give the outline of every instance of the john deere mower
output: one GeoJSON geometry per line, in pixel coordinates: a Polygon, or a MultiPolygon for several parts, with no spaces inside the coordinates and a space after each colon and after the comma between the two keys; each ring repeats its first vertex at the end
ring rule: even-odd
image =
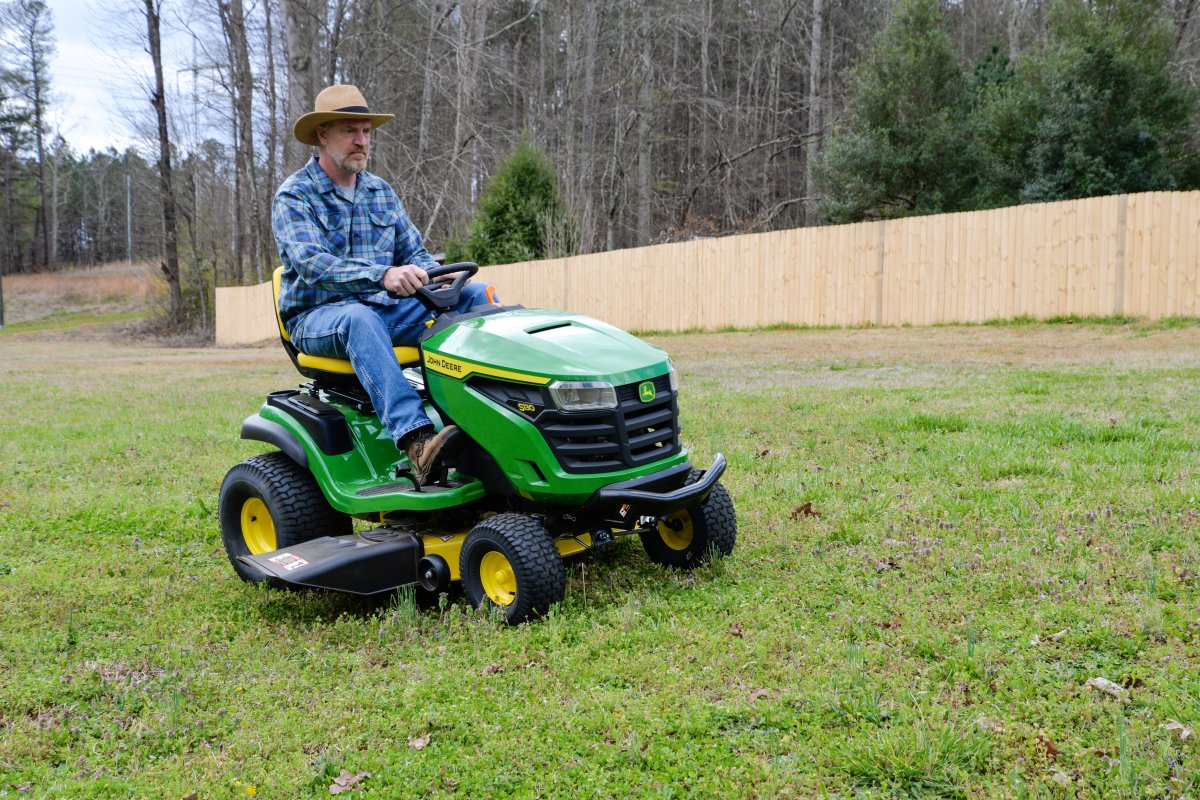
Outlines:
{"type": "MultiPolygon", "coordinates": [[[[396,356],[436,426],[458,424],[466,442],[435,476],[418,487],[347,361],[298,352],[280,324],[283,347],[307,382],[295,389],[272,392],[241,427],[241,438],[267,443],[277,450],[249,458],[228,471],[220,491],[219,516],[224,546],[235,571],[245,581],[371,595],[414,584],[436,593],[458,580],[469,603],[495,609],[511,625],[541,615],[564,597],[564,559],[636,534],[652,562],[685,571],[732,552],[736,537],[736,512],[720,479],[727,462],[719,453],[705,470],[694,467],[680,438],[676,371],[665,353],[612,326],[579,314],[487,304],[464,313],[441,313],[416,348],[396,347],[396,356]]],[[[432,282],[416,295],[433,312],[452,308],[477,265],[460,263],[435,267],[430,278],[459,273],[452,281],[432,282]]],[[[273,276],[277,304],[282,267],[273,276]]]]}

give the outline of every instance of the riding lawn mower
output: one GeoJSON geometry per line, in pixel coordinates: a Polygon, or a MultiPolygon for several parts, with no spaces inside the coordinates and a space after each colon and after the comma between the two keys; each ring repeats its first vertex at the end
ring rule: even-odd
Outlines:
{"type": "MultiPolygon", "coordinates": [[[[565,595],[564,560],[636,533],[653,563],[686,570],[731,553],[738,533],[734,506],[720,479],[727,461],[719,452],[705,470],[694,467],[680,439],[677,374],[666,353],[616,328],[581,314],[485,304],[463,313],[449,312],[477,265],[459,262],[430,269],[431,283],[416,294],[435,317],[417,347],[395,347],[397,359],[437,428],[453,423],[462,430],[462,444],[434,475],[418,486],[403,456],[378,418],[349,361],[301,353],[279,323],[282,344],[306,382],[297,389],[270,392],[258,412],[244,420],[240,437],[272,445],[277,450],[250,458],[230,469],[220,489],[219,515],[224,547],[237,574],[246,581],[372,595],[415,584],[436,594],[458,580],[469,603],[493,609],[512,625],[540,616],[565,595]]],[[[276,308],[282,270],[274,274],[276,308]]]]}

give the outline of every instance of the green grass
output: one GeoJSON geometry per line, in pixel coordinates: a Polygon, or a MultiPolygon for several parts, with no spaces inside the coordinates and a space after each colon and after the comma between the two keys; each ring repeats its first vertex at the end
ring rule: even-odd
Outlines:
{"type": "Polygon", "coordinates": [[[1104,330],[1105,347],[1081,347],[1071,359],[1030,357],[1048,335],[1067,342],[1075,329],[1035,325],[884,331],[799,331],[664,337],[682,374],[684,432],[698,463],[724,451],[741,536],[733,557],[692,574],[667,573],[649,564],[634,539],[569,564],[566,600],[544,620],[510,630],[451,596],[429,605],[407,592],[377,601],[257,588],[237,581],[222,551],[214,508],[224,471],[263,447],[236,439],[239,425],[269,391],[299,383],[281,352],[117,347],[83,339],[46,344],[18,335],[1,337],[0,614],[0,796],[48,798],[323,798],[342,769],[369,773],[352,797],[1195,797],[1200,795],[1200,742],[1164,728],[1172,719],[1200,733],[1200,357],[1195,326],[1132,324],[1104,330]],[[958,356],[953,345],[965,334],[982,349],[1008,348],[989,360],[958,356]],[[1106,677],[1130,691],[1126,704],[1086,686],[1091,677],[1106,677]]]}
{"type": "Polygon", "coordinates": [[[149,318],[153,312],[146,310],[128,310],[100,312],[87,311],[69,312],[57,312],[45,318],[33,321],[6,324],[0,331],[0,336],[25,334],[72,329],[90,325],[108,325],[114,323],[127,322],[149,318]]]}

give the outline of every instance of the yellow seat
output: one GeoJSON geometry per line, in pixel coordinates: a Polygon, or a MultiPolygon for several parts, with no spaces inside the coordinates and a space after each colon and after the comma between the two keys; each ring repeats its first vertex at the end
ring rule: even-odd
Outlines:
{"type": "MultiPolygon", "coordinates": [[[[272,281],[277,324],[282,342],[297,368],[306,377],[329,380],[339,383],[356,382],[353,367],[348,359],[312,355],[299,351],[291,341],[279,313],[279,298],[283,269],[280,265],[274,271],[272,281]]],[[[419,348],[408,346],[393,347],[398,362],[402,365],[417,364],[420,360],[419,348]]]]}

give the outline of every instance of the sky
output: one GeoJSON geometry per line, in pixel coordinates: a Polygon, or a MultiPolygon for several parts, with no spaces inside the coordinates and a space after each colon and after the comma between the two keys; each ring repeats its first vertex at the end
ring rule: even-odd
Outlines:
{"type": "MultiPolygon", "coordinates": [[[[138,143],[136,131],[129,121],[132,113],[148,114],[149,98],[137,81],[136,74],[150,74],[150,58],[141,45],[132,41],[133,24],[138,21],[144,27],[144,16],[127,15],[129,22],[121,22],[111,9],[115,6],[136,7],[128,0],[118,3],[99,0],[46,0],[52,13],[57,52],[51,63],[52,122],[77,152],[114,146],[119,150],[138,143]]],[[[176,67],[171,66],[171,40],[168,34],[164,44],[167,77],[170,81],[176,67]]]]}

